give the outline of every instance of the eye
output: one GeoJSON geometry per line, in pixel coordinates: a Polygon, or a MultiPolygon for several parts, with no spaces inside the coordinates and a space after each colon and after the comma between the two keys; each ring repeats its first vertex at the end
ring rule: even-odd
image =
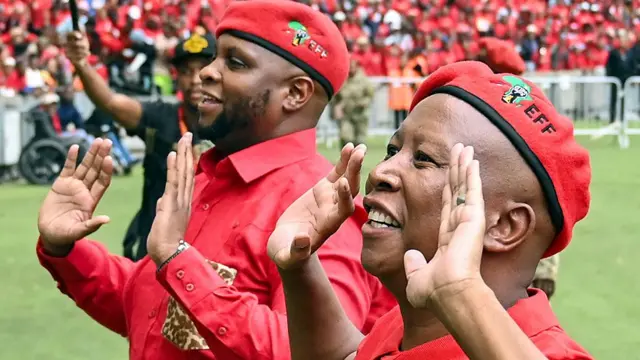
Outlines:
{"type": "Polygon", "coordinates": [[[239,69],[247,66],[240,60],[234,57],[229,57],[227,58],[226,59],[226,65],[231,69],[239,69]]]}
{"type": "Polygon", "coordinates": [[[385,154],[384,160],[387,160],[393,156],[398,153],[399,149],[394,145],[389,144],[387,147],[386,156],[385,154]]]}
{"type": "Polygon", "coordinates": [[[414,155],[414,163],[415,161],[417,167],[425,167],[429,164],[435,165],[439,167],[440,165],[436,162],[430,156],[425,153],[421,151],[416,151],[414,155]]]}

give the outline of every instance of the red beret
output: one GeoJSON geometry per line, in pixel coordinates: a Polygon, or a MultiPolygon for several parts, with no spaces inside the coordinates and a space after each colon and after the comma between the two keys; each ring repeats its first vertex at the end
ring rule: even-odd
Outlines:
{"type": "Polygon", "coordinates": [[[225,33],[255,43],[284,58],[304,71],[311,77],[322,85],[330,98],[339,90],[347,78],[349,70],[349,54],[344,40],[339,30],[329,17],[318,11],[306,5],[291,1],[283,0],[254,0],[233,2],[226,10],[216,30],[216,38],[225,33]]]}
{"type": "Polygon", "coordinates": [[[430,75],[421,85],[414,97],[410,109],[414,108],[423,99],[434,94],[448,94],[468,103],[485,116],[508,138],[532,170],[541,185],[551,219],[557,231],[556,237],[543,256],[547,257],[562,251],[570,242],[574,225],[587,215],[590,204],[590,191],[591,171],[589,153],[576,142],[573,133],[574,128],[571,120],[559,114],[538,86],[512,74],[496,74],[485,64],[473,61],[464,61],[442,67],[430,75]]]}
{"type": "Polygon", "coordinates": [[[486,48],[487,54],[485,61],[494,72],[508,72],[513,74],[520,75],[524,73],[526,69],[526,65],[513,44],[508,41],[492,37],[486,37],[480,39],[478,42],[480,46],[486,48]]]}

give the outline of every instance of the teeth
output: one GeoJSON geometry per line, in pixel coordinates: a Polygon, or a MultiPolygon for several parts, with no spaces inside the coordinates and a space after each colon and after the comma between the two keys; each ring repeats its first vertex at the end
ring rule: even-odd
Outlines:
{"type": "Polygon", "coordinates": [[[400,225],[396,220],[392,219],[389,215],[385,214],[380,211],[376,209],[371,209],[368,215],[368,219],[372,221],[371,223],[373,227],[379,228],[384,227],[399,227],[400,225]]]}

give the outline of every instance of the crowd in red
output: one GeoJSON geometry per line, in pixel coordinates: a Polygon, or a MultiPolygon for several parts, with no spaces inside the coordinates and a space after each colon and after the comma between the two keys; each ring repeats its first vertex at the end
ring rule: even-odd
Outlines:
{"type": "MultiPolygon", "coordinates": [[[[610,49],[640,33],[640,0],[591,0],[583,2],[563,0],[306,0],[310,5],[332,17],[342,31],[355,56],[370,76],[425,76],[446,63],[475,58],[480,50],[479,37],[491,36],[507,40],[518,50],[529,71],[541,71],[575,69],[591,69],[604,65],[610,49]]],[[[169,73],[170,69],[166,61],[179,38],[193,31],[212,31],[225,8],[231,0],[80,0],[79,5],[82,15],[86,17],[94,54],[92,61],[98,66],[111,63],[135,42],[152,43],[159,55],[153,71],[169,73]]],[[[62,33],[70,27],[70,11],[67,3],[56,0],[0,0],[0,58],[3,70],[0,74],[0,88],[12,88],[18,92],[28,92],[70,81],[71,67],[61,52],[62,33]]],[[[102,71],[107,77],[107,68],[102,71]]]]}

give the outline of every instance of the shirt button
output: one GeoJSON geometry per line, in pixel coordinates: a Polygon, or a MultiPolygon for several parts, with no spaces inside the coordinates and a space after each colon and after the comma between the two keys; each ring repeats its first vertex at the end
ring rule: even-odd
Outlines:
{"type": "Polygon", "coordinates": [[[218,335],[223,336],[227,333],[227,328],[225,327],[219,327],[217,333],[218,331],[218,335]]]}
{"type": "Polygon", "coordinates": [[[209,208],[209,204],[204,204],[202,207],[203,210],[208,210],[209,208]]]}
{"type": "Polygon", "coordinates": [[[156,315],[157,314],[155,309],[153,310],[149,313],[149,318],[154,318],[156,315]]]}
{"type": "Polygon", "coordinates": [[[178,272],[177,270],[176,276],[178,279],[182,279],[184,277],[185,273],[183,270],[179,270],[178,272]]]}
{"type": "Polygon", "coordinates": [[[194,288],[195,288],[193,284],[189,283],[187,284],[186,285],[186,290],[190,292],[194,290],[194,288]]]}

